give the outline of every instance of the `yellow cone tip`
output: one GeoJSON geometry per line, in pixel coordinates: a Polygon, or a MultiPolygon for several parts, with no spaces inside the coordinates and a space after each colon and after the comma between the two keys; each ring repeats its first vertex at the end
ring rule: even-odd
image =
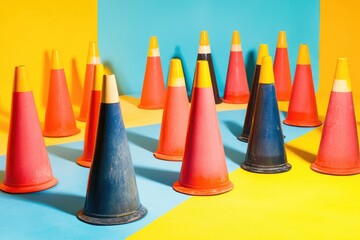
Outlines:
{"type": "Polygon", "coordinates": [[[97,91],[101,91],[102,89],[102,84],[104,73],[104,68],[103,64],[96,64],[95,67],[94,72],[95,70],[93,86],[92,90],[97,91]]]}
{"type": "Polygon", "coordinates": [[[26,66],[22,65],[15,67],[15,72],[13,90],[15,92],[27,92],[32,91],[28,75],[28,72],[26,66]]]}
{"type": "Polygon", "coordinates": [[[184,74],[183,73],[182,64],[180,59],[171,59],[170,64],[169,76],[168,83],[168,87],[178,87],[185,86],[184,74]]]}
{"type": "Polygon", "coordinates": [[[52,52],[52,58],[51,65],[51,69],[57,70],[59,69],[63,69],[63,65],[61,60],[59,51],[58,49],[54,49],[52,52]]]}
{"type": "Polygon", "coordinates": [[[339,92],[352,92],[351,83],[349,68],[348,59],[346,58],[338,58],[337,63],[336,70],[335,74],[333,87],[332,91],[339,92]]]}
{"type": "Polygon", "coordinates": [[[150,39],[150,41],[148,49],[148,56],[151,57],[155,57],[160,56],[159,50],[158,41],[156,36],[151,36],[150,39]]]}
{"type": "Polygon", "coordinates": [[[102,95],[101,102],[104,103],[110,104],[113,103],[118,103],[119,101],[119,97],[116,80],[114,73],[109,75],[104,75],[103,78],[102,95]]]}
{"type": "Polygon", "coordinates": [[[89,44],[88,55],[88,59],[87,63],[90,64],[96,64],[101,63],[99,51],[97,46],[96,42],[90,42],[89,44]]]}
{"type": "Polygon", "coordinates": [[[277,49],[278,48],[287,48],[286,32],[284,31],[280,31],[278,35],[277,49]]]}
{"type": "Polygon", "coordinates": [[[195,82],[194,87],[201,88],[211,88],[212,86],[209,67],[207,60],[199,60],[201,61],[197,61],[196,67],[195,78],[195,82]]]}
{"type": "Polygon", "coordinates": [[[202,32],[201,30],[200,36],[200,40],[199,45],[202,46],[209,46],[210,44],[208,34],[208,32],[204,30],[202,32]]]}
{"type": "Polygon", "coordinates": [[[304,65],[310,65],[310,58],[308,46],[307,44],[300,44],[298,55],[297,64],[304,65]]]}
{"type": "Polygon", "coordinates": [[[262,64],[262,60],[264,56],[269,56],[268,45],[266,44],[260,44],[258,54],[256,65],[260,65],[262,64]]]}
{"type": "Polygon", "coordinates": [[[240,35],[239,31],[233,31],[232,40],[232,45],[239,45],[241,44],[240,39],[240,35]]]}
{"type": "Polygon", "coordinates": [[[262,61],[260,73],[259,79],[259,83],[266,84],[274,84],[274,74],[273,70],[272,57],[270,56],[264,56],[262,61]]]}

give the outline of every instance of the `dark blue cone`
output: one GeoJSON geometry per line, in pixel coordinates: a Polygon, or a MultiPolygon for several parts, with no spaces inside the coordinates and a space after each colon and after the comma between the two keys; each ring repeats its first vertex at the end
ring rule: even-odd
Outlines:
{"type": "Polygon", "coordinates": [[[103,225],[111,225],[129,223],[137,220],[146,215],[147,211],[140,203],[131,156],[121,113],[119,102],[113,103],[102,103],[100,109],[99,121],[94,158],[91,168],[89,177],[86,197],[84,209],[80,210],[77,215],[79,219],[90,224],[103,225]]]}
{"type": "Polygon", "coordinates": [[[271,57],[264,57],[261,73],[257,99],[255,105],[253,123],[250,134],[249,142],[245,160],[241,167],[248,171],[260,173],[275,173],[284,172],[290,170],[291,166],[287,161],[284,144],[284,141],[275,91],[271,57]],[[270,80],[266,77],[270,74],[270,80]]]}

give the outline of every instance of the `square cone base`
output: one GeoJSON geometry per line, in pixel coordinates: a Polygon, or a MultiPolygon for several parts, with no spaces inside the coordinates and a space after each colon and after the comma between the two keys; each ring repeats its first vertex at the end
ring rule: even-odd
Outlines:
{"type": "Polygon", "coordinates": [[[347,175],[354,175],[360,173],[360,167],[344,169],[340,169],[330,168],[322,166],[320,166],[315,163],[314,162],[311,166],[311,169],[317,172],[325,174],[334,175],[344,176],[347,175]]]}
{"type": "Polygon", "coordinates": [[[52,179],[46,182],[38,184],[25,186],[11,186],[4,184],[6,183],[0,184],[0,189],[5,192],[10,193],[20,194],[25,193],[29,193],[42,191],[50,188],[54,186],[58,183],[58,181],[54,176],[52,179]]]}
{"type": "Polygon", "coordinates": [[[281,165],[275,166],[257,166],[244,163],[241,165],[241,169],[242,168],[245,170],[256,173],[277,173],[286,172],[290,170],[291,169],[291,165],[287,163],[281,165]]]}
{"type": "Polygon", "coordinates": [[[173,155],[165,154],[158,152],[154,152],[154,157],[161,160],[172,161],[182,161],[183,157],[183,155],[173,155]]]}
{"type": "Polygon", "coordinates": [[[178,181],[173,184],[173,189],[178,192],[190,195],[200,196],[204,196],[217,195],[227,192],[233,189],[233,183],[231,182],[230,181],[223,185],[215,187],[209,188],[196,188],[186,187],[182,185],[181,185],[179,181],[178,181]]]}
{"type": "Polygon", "coordinates": [[[78,211],[77,215],[78,219],[79,219],[84,222],[95,225],[115,225],[124,224],[128,223],[133,222],[142,218],[147,214],[147,210],[145,207],[141,206],[138,210],[125,215],[120,216],[116,216],[110,217],[112,216],[90,216],[85,214],[83,210],[78,211]]]}

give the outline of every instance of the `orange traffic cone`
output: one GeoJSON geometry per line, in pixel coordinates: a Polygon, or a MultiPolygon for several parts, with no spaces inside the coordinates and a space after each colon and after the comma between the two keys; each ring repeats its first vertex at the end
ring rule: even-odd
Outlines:
{"type": "Polygon", "coordinates": [[[240,35],[238,31],[233,31],[232,42],[230,54],[227,74],[224,94],[223,101],[226,103],[240,104],[248,102],[250,93],[249,92],[248,84],[244,62],[242,50],[240,39],[240,35]]]}
{"type": "Polygon", "coordinates": [[[164,105],[165,97],[165,89],[164,80],[160,58],[160,54],[159,50],[158,43],[156,36],[150,36],[150,42],[148,50],[148,55],[146,65],[144,80],[142,89],[142,93],[139,106],[137,107],[144,109],[162,109],[164,105]]]}
{"type": "Polygon", "coordinates": [[[92,90],[90,105],[88,117],[86,124],[84,143],[84,148],[82,156],[78,158],[77,163],[82,166],[86,167],[90,167],[92,163],[94,154],[96,138],[96,135],[98,123],[100,107],[101,98],[102,82],[104,74],[104,69],[103,64],[95,64],[95,72],[93,85],[92,90]]]}
{"type": "Polygon", "coordinates": [[[65,73],[63,67],[58,50],[53,50],[52,55],[52,61],[51,66],[50,79],[46,112],[43,133],[44,136],[49,137],[64,137],[74,135],[80,132],[80,129],[77,128],[74,114],[66,81],[65,73]]]}
{"type": "Polygon", "coordinates": [[[303,127],[315,127],[321,125],[322,123],[319,119],[318,115],[315,95],[312,74],[310,63],[310,59],[309,52],[307,44],[301,44],[299,50],[294,80],[293,87],[289,104],[287,116],[283,123],[289,125],[303,127]]]}
{"type": "Polygon", "coordinates": [[[15,68],[14,87],[13,92],[10,125],[8,140],[6,163],[5,180],[0,186],[0,190],[11,193],[26,193],[40,191],[50,188],[57,184],[57,179],[53,176],[48,156],[43,137],[30,84],[28,77],[26,66],[19,66],[15,68]]]}
{"type": "Polygon", "coordinates": [[[290,70],[288,53],[286,35],[286,31],[280,31],[278,35],[278,39],[276,51],[274,61],[274,70],[275,82],[276,96],[278,101],[289,101],[290,99],[292,86],[291,79],[291,75],[290,70]]]}
{"type": "Polygon", "coordinates": [[[172,185],[175,191],[191,195],[214,195],[223,193],[229,191],[233,188],[233,184],[229,180],[224,150],[221,138],[212,89],[209,67],[207,61],[197,61],[192,98],[192,102],[189,119],[184,156],[181,169],[179,180],[172,185]]]}
{"type": "Polygon", "coordinates": [[[188,123],[189,109],[189,105],[182,66],[180,59],[172,59],[170,62],[169,76],[165,102],[158,147],[154,155],[157,158],[166,160],[179,161],[183,159],[184,150],[186,138],[186,132],[188,123]]]}
{"type": "Polygon", "coordinates": [[[82,99],[82,100],[79,117],[78,115],[77,120],[84,122],[87,120],[87,117],[89,109],[91,94],[93,83],[94,75],[94,71],[95,65],[101,63],[100,55],[98,49],[96,42],[90,42],[89,45],[87,62],[86,69],[82,99]]]}
{"type": "Polygon", "coordinates": [[[319,150],[315,162],[311,165],[311,169],[318,172],[336,175],[348,175],[360,173],[360,164],[358,139],[352,94],[350,77],[348,65],[348,60],[345,58],[339,58],[337,62],[337,66],[332,90],[329,103],[321,139],[319,150]]]}

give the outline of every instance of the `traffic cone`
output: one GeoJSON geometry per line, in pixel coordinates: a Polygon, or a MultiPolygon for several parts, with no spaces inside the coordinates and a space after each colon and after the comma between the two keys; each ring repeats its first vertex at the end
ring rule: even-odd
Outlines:
{"type": "Polygon", "coordinates": [[[82,100],[79,117],[78,115],[77,120],[84,122],[87,120],[87,117],[89,109],[91,95],[93,83],[94,75],[94,69],[96,64],[100,64],[101,62],[99,51],[96,42],[90,42],[89,45],[87,62],[86,69],[82,99],[82,100]]]}
{"type": "Polygon", "coordinates": [[[175,161],[181,161],[183,157],[186,138],[186,132],[188,123],[189,111],[189,105],[181,61],[180,59],[172,59],[170,62],[169,76],[165,102],[158,147],[154,154],[155,157],[161,159],[175,161]]]}
{"type": "Polygon", "coordinates": [[[312,170],[322,173],[337,175],[348,175],[360,173],[360,167],[359,150],[357,130],[354,109],[351,84],[347,58],[338,58],[335,76],[323,130],[318,153],[315,161],[311,166],[312,170]]]}
{"type": "Polygon", "coordinates": [[[201,60],[205,60],[208,61],[211,79],[213,92],[215,103],[218,104],[222,102],[222,99],[220,98],[217,84],[216,77],[213,64],[211,51],[209,38],[208,35],[207,31],[201,31],[200,35],[200,39],[198,51],[197,61],[201,60]]]}
{"type": "Polygon", "coordinates": [[[172,185],[175,191],[191,195],[214,195],[223,193],[229,191],[233,188],[233,184],[229,180],[224,151],[220,133],[216,110],[213,98],[213,92],[211,88],[211,80],[209,68],[207,61],[198,61],[196,66],[192,102],[189,119],[184,156],[181,169],[179,180],[172,185]]]}
{"type": "Polygon", "coordinates": [[[0,189],[5,192],[14,193],[27,193],[41,191],[52,187],[58,183],[57,179],[53,176],[50,163],[42,134],[40,125],[26,67],[24,66],[17,66],[15,69],[15,75],[14,79],[10,125],[7,148],[5,178],[4,182],[0,185],[0,189]]]}
{"type": "Polygon", "coordinates": [[[249,99],[249,94],[250,96],[248,85],[245,67],[240,39],[240,35],[238,31],[233,31],[232,42],[227,73],[225,88],[223,100],[226,103],[240,104],[247,103],[249,99]]]}
{"type": "Polygon", "coordinates": [[[314,127],[319,126],[323,123],[319,119],[318,115],[315,95],[312,74],[310,62],[310,57],[308,48],[308,44],[301,44],[299,48],[297,63],[294,80],[293,87],[289,104],[287,116],[283,123],[293,126],[306,127],[314,127]]]}
{"type": "Polygon", "coordinates": [[[291,77],[289,61],[287,44],[286,35],[286,31],[280,31],[278,35],[278,39],[276,51],[274,61],[274,69],[275,85],[277,100],[280,101],[288,101],[290,100],[292,85],[291,81],[291,77]]]}
{"type": "Polygon", "coordinates": [[[262,61],[259,83],[258,94],[254,112],[253,126],[252,126],[245,160],[241,167],[248,171],[260,173],[275,173],[284,172],[290,170],[291,165],[287,163],[284,141],[276,95],[274,84],[274,76],[271,56],[265,56],[262,61]]]}
{"type": "Polygon", "coordinates": [[[43,135],[47,137],[64,137],[74,135],[79,133],[80,129],[77,128],[74,114],[66,81],[65,73],[63,67],[58,50],[52,50],[52,58],[50,74],[50,79],[46,112],[44,124],[43,135]]]}
{"type": "Polygon", "coordinates": [[[129,223],[137,220],[143,217],[148,211],[142,206],[139,200],[134,170],[121,112],[115,76],[113,75],[105,75],[103,81],[101,102],[97,133],[96,144],[93,162],[90,170],[86,196],[85,205],[77,214],[78,218],[83,221],[91,224],[100,225],[111,225],[129,223]]]}
{"type": "Polygon", "coordinates": [[[242,133],[241,135],[237,137],[240,141],[247,142],[248,142],[251,128],[253,119],[254,109],[257,96],[258,92],[258,88],[260,72],[261,68],[262,58],[269,55],[268,46],[267,44],[260,44],[258,54],[256,65],[255,69],[252,83],[252,87],[249,101],[247,107],[244,123],[242,133]]]}
{"type": "Polygon", "coordinates": [[[165,89],[164,80],[161,63],[159,50],[158,43],[156,36],[151,36],[148,51],[148,55],[147,59],[145,72],[141,98],[138,107],[144,109],[162,109],[164,105],[165,97],[165,89]]]}
{"type": "Polygon", "coordinates": [[[88,117],[86,124],[84,143],[84,148],[82,156],[77,159],[77,163],[82,166],[86,167],[90,167],[92,163],[94,154],[97,128],[99,116],[101,97],[102,82],[104,74],[104,69],[103,64],[95,64],[95,72],[93,85],[92,89],[90,105],[88,117]]]}

